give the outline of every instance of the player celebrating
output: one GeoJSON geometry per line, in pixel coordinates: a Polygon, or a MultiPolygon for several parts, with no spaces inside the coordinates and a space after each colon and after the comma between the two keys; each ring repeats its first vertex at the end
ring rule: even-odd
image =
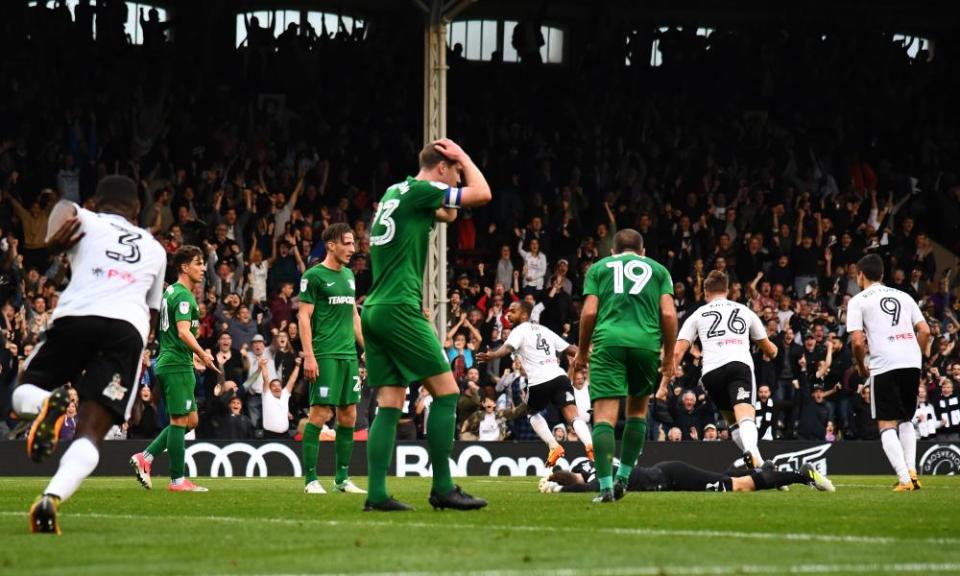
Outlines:
{"type": "MultiPolygon", "coordinates": [[[[748,492],[778,488],[795,484],[806,484],[821,491],[834,492],[835,488],[829,478],[819,472],[809,463],[805,463],[798,472],[786,471],[750,469],[745,472],[719,474],[707,471],[679,461],[659,462],[651,467],[637,467],[633,469],[628,481],[629,491],[748,492]]],[[[558,470],[539,481],[539,490],[543,493],[562,493],[595,492],[600,487],[595,472],[589,462],[582,462],[569,471],[558,470]]]]}
{"type": "Polygon", "coordinates": [[[326,247],[325,259],[305,273],[301,281],[298,321],[302,341],[313,343],[304,347],[304,371],[309,384],[310,417],[303,434],[302,458],[305,475],[305,494],[321,494],[326,493],[317,478],[316,470],[321,427],[336,413],[337,420],[335,446],[335,488],[341,492],[366,494],[349,479],[349,465],[352,457],[354,429],[361,392],[356,342],[363,346],[360,317],[355,304],[355,278],[348,264],[356,249],[352,230],[346,223],[335,223],[323,232],[322,239],[326,247]]]}
{"type": "Polygon", "coordinates": [[[194,354],[209,368],[219,373],[210,353],[201,348],[195,337],[199,330],[200,313],[192,290],[203,281],[205,270],[202,251],[198,247],[186,245],[179,248],[173,256],[173,265],[178,273],[178,281],[168,287],[164,292],[159,324],[159,339],[160,349],[155,371],[163,391],[167,410],[170,415],[170,423],[150,444],[145,451],[131,456],[130,463],[138,480],[147,490],[152,487],[150,471],[153,460],[166,449],[169,459],[171,480],[167,490],[175,492],[207,492],[206,488],[196,485],[184,477],[185,449],[185,433],[198,425],[197,405],[194,393],[196,382],[193,358],[194,354]]]}
{"type": "Polygon", "coordinates": [[[594,502],[611,502],[622,497],[626,491],[631,472],[643,448],[647,427],[646,420],[649,398],[658,379],[657,372],[662,339],[663,353],[662,375],[669,379],[674,373],[674,349],[677,332],[677,317],[672,295],[673,289],[669,272],[660,264],[643,256],[643,238],[634,229],[623,229],[614,236],[614,254],[593,264],[587,273],[584,286],[585,299],[581,316],[579,348],[575,363],[576,369],[583,369],[590,362],[590,394],[594,417],[593,437],[600,494],[594,502]],[[614,486],[612,464],[615,445],[614,428],[620,409],[620,399],[626,396],[627,421],[624,428],[620,456],[621,463],[614,486]],[[591,362],[590,343],[595,346],[591,362]]]}
{"type": "Polygon", "coordinates": [[[877,420],[883,448],[898,477],[897,491],[909,491],[922,488],[916,473],[916,433],[911,420],[916,408],[916,399],[920,378],[922,350],[926,350],[930,336],[930,330],[916,302],[908,294],[882,284],[884,269],[883,261],[878,255],[868,254],[857,263],[857,281],[862,290],[848,302],[847,330],[851,335],[855,366],[860,375],[871,380],[871,416],[877,420]],[[868,342],[870,355],[869,368],[865,363],[868,342]]]}
{"type": "Polygon", "coordinates": [[[20,386],[13,393],[13,406],[19,415],[37,414],[29,432],[27,450],[31,458],[38,461],[54,451],[70,400],[65,383],[71,382],[79,393],[80,403],[75,439],[62,457],[56,474],[29,511],[31,531],[60,533],[58,512],[61,503],[69,498],[98,465],[100,443],[112,426],[123,422],[135,398],[143,350],[150,330],[151,316],[160,307],[167,254],[149,232],[132,224],[140,210],[136,184],[125,176],[107,176],[97,185],[97,214],[66,200],[56,204],[49,217],[47,247],[53,254],[66,250],[72,272],[72,280],[61,296],[51,324],[25,364],[20,386]]]}
{"type": "MultiPolygon", "coordinates": [[[[753,359],[750,350],[751,340],[757,342],[762,352],[773,359],[777,353],[777,347],[768,339],[762,323],[755,313],[745,306],[727,299],[728,289],[728,277],[724,272],[713,270],[704,281],[705,304],[686,319],[680,331],[674,354],[674,363],[679,363],[693,342],[699,338],[703,352],[701,382],[729,425],[739,424],[738,432],[733,437],[744,454],[745,465],[749,468],[755,468],[763,462],[758,447],[758,432],[755,419],[756,413],[753,403],[756,395],[753,359]]],[[[669,381],[664,377],[657,397],[666,400],[669,381]]]]}
{"type": "Polygon", "coordinates": [[[563,353],[573,356],[577,351],[577,347],[568,343],[548,328],[529,321],[533,306],[526,302],[520,303],[516,302],[511,304],[507,315],[513,327],[507,341],[496,351],[478,353],[478,361],[485,362],[504,357],[514,352],[518,354],[527,377],[529,394],[527,405],[530,423],[535,432],[549,447],[547,466],[553,466],[565,453],[564,449],[554,438],[546,419],[539,413],[551,404],[560,410],[567,423],[572,425],[585,448],[589,459],[593,461],[593,448],[589,426],[578,414],[573,387],[568,376],[559,365],[557,355],[563,353]]]}
{"type": "Polygon", "coordinates": [[[369,492],[364,510],[396,511],[412,509],[389,496],[386,489],[386,476],[393,456],[398,421],[401,415],[408,382],[421,381],[433,397],[427,428],[427,444],[433,468],[432,487],[429,502],[436,508],[474,509],[486,506],[486,501],[466,494],[452,482],[449,465],[456,425],[456,408],[459,390],[437,337],[421,310],[423,277],[430,235],[435,221],[449,222],[455,220],[458,208],[480,206],[490,201],[491,193],[485,178],[469,156],[454,141],[442,139],[427,144],[419,154],[420,171],[417,176],[390,187],[382,198],[370,228],[370,253],[373,276],[372,287],[365,301],[362,324],[369,384],[378,388],[379,411],[370,428],[367,445],[369,492]],[[457,186],[462,170],[465,187],[457,186]]]}

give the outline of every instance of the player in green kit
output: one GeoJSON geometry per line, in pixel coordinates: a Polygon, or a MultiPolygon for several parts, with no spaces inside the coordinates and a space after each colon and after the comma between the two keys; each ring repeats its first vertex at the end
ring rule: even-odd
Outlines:
{"type": "Polygon", "coordinates": [[[364,304],[362,323],[369,385],[377,388],[379,410],[370,428],[367,445],[369,494],[363,510],[396,511],[412,509],[387,495],[386,477],[394,452],[397,428],[410,382],[421,382],[434,398],[426,429],[428,450],[433,467],[432,488],[429,500],[434,508],[475,509],[486,506],[486,501],[464,493],[452,481],[449,465],[456,425],[456,408],[459,390],[437,336],[422,312],[422,286],[430,233],[436,221],[449,222],[455,220],[458,208],[484,205],[491,199],[490,189],[483,175],[467,154],[451,140],[443,139],[427,144],[419,154],[420,172],[414,177],[390,187],[381,199],[370,229],[373,284],[364,304]],[[465,186],[459,187],[461,170],[465,186]]]}
{"type": "Polygon", "coordinates": [[[355,303],[355,278],[348,264],[356,249],[352,229],[345,223],[335,223],[322,232],[327,254],[322,262],[306,271],[301,280],[298,315],[301,340],[313,344],[304,348],[304,372],[309,384],[309,420],[303,432],[302,457],[305,476],[305,494],[325,494],[316,474],[320,430],[336,411],[335,470],[335,488],[341,492],[366,494],[351,481],[348,474],[353,447],[353,436],[361,390],[356,343],[363,344],[359,315],[355,303]]]}
{"type": "Polygon", "coordinates": [[[171,481],[167,489],[176,492],[207,492],[206,488],[195,485],[184,477],[185,435],[188,430],[196,427],[198,422],[197,407],[194,391],[196,383],[193,358],[194,353],[206,367],[220,373],[211,354],[202,349],[196,339],[200,319],[199,310],[192,290],[203,281],[205,269],[202,251],[198,247],[187,245],[178,249],[173,257],[173,265],[179,274],[178,282],[168,286],[164,292],[158,327],[160,350],[155,372],[163,390],[170,423],[144,451],[131,457],[130,463],[138,480],[147,490],[152,487],[150,471],[153,460],[166,449],[169,457],[171,481]]]}
{"type": "Polygon", "coordinates": [[[659,380],[658,364],[664,376],[672,376],[674,369],[673,353],[677,335],[677,320],[670,274],[663,266],[643,255],[643,238],[636,230],[624,229],[615,234],[613,255],[593,264],[587,273],[584,285],[585,298],[581,316],[579,351],[574,363],[578,370],[589,365],[590,383],[589,390],[594,417],[593,443],[600,494],[593,502],[612,502],[624,495],[632,471],[642,451],[647,430],[646,421],[649,398],[659,380]],[[612,473],[612,463],[615,447],[614,431],[623,397],[627,397],[626,406],[627,419],[621,443],[620,462],[615,485],[612,473]],[[663,363],[659,361],[663,345],[663,363]]]}

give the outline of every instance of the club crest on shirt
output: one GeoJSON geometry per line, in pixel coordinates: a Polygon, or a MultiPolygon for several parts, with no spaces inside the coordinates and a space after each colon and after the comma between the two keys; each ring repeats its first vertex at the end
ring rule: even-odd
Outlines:
{"type": "Polygon", "coordinates": [[[103,390],[103,395],[109,399],[115,401],[122,401],[128,389],[122,386],[120,374],[115,373],[110,382],[103,390]]]}

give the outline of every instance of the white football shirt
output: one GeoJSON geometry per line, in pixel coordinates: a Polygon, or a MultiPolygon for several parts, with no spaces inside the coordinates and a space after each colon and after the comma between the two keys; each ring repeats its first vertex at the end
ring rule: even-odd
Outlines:
{"type": "Polygon", "coordinates": [[[53,314],[53,320],[63,317],[96,316],[127,321],[139,331],[145,345],[148,337],[150,321],[149,309],[160,310],[166,266],[166,252],[148,231],[134,225],[119,215],[92,212],[75,205],[76,212],[81,224],[79,231],[85,236],[67,252],[72,274],[70,282],[61,295],[53,314]]]}
{"type": "Polygon", "coordinates": [[[567,374],[559,365],[557,354],[563,352],[571,345],[548,328],[528,321],[513,328],[505,344],[510,346],[519,355],[523,368],[527,375],[528,386],[534,386],[567,374]]]}
{"type": "Polygon", "coordinates": [[[766,331],[759,317],[747,307],[724,298],[719,298],[702,306],[687,317],[678,335],[678,340],[685,340],[693,344],[699,337],[703,354],[702,374],[706,374],[713,370],[733,361],[741,362],[753,369],[754,365],[750,349],[751,341],[758,341],[767,337],[766,331]]]}
{"type": "Polygon", "coordinates": [[[913,328],[924,319],[917,303],[907,294],[896,289],[879,284],[875,284],[853,297],[848,304],[846,329],[848,333],[855,331],[863,331],[866,335],[869,346],[869,367],[871,374],[875,375],[902,368],[921,368],[921,351],[913,328]]]}

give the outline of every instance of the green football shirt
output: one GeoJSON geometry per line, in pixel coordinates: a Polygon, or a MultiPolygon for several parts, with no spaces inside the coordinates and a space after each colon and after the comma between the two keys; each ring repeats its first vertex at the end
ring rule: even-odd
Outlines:
{"type": "Polygon", "coordinates": [[[312,342],[315,358],[337,358],[348,359],[356,357],[354,325],[355,287],[354,273],[345,265],[340,271],[331,270],[321,263],[314,266],[305,272],[301,279],[299,299],[301,303],[311,304],[315,306],[311,318],[312,342]]]}
{"type": "Polygon", "coordinates": [[[601,259],[593,264],[587,273],[584,285],[584,295],[596,295],[599,300],[598,312],[593,341],[597,346],[617,346],[659,351],[661,346],[660,310],[660,297],[665,294],[673,294],[672,280],[668,271],[662,265],[651,259],[631,253],[625,253],[601,259]]]}
{"type": "Polygon", "coordinates": [[[391,186],[381,200],[370,229],[370,253],[373,279],[371,288],[364,305],[395,304],[409,304],[420,308],[422,301],[422,287],[424,270],[428,253],[429,236],[435,222],[436,210],[441,207],[448,186],[440,182],[420,181],[408,176],[407,181],[391,186]]]}
{"type": "Polygon", "coordinates": [[[177,321],[190,321],[190,329],[194,336],[198,334],[200,317],[198,306],[192,292],[178,282],[171,285],[164,291],[159,320],[159,339],[160,349],[156,367],[156,373],[193,371],[193,353],[187,345],[180,339],[177,329],[177,321]]]}

